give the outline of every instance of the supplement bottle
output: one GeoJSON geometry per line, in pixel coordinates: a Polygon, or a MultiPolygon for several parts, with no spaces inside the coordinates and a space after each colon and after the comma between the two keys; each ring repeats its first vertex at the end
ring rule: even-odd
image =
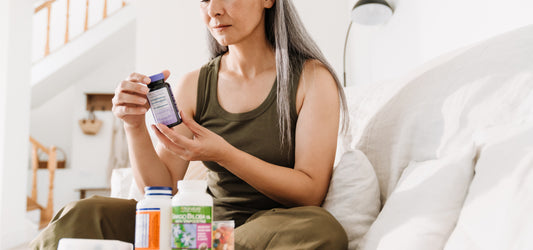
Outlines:
{"type": "Polygon", "coordinates": [[[135,237],[135,250],[153,250],[157,249],[164,250],[171,250],[171,219],[172,209],[171,205],[172,191],[172,187],[145,187],[145,195],[144,199],[138,202],[136,208],[135,237]]]}
{"type": "Polygon", "coordinates": [[[212,225],[213,203],[212,197],[206,192],[207,188],[207,182],[199,180],[186,180],[184,181],[178,181],[178,193],[172,198],[172,249],[212,249],[212,225]]]}
{"type": "Polygon", "coordinates": [[[162,73],[151,76],[150,75],[151,83],[147,85],[149,89],[149,93],[147,93],[147,97],[156,123],[160,123],[168,126],[169,128],[177,125],[181,123],[181,118],[171,89],[169,84],[164,81],[164,77],[163,73],[162,73]]]}

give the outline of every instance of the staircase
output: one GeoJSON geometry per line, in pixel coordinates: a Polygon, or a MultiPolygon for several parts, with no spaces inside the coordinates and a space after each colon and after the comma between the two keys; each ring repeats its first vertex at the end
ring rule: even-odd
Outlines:
{"type": "Polygon", "coordinates": [[[38,107],[59,93],[71,83],[98,66],[100,62],[104,61],[111,56],[113,51],[119,51],[124,43],[132,43],[131,38],[135,33],[135,11],[131,4],[121,0],[118,7],[113,10],[108,10],[112,3],[117,6],[117,1],[107,0],[94,1],[84,0],[48,0],[37,4],[35,8],[33,38],[33,63],[31,76],[32,94],[32,109],[38,107]]]}
{"type": "MultiPolygon", "coordinates": [[[[91,92],[109,93],[113,86],[105,87],[101,84],[95,87],[95,81],[118,77],[110,75],[116,70],[120,76],[125,76],[124,69],[129,73],[132,66],[135,50],[136,16],[135,9],[128,1],[116,0],[47,0],[36,2],[34,7],[33,36],[34,43],[33,50],[31,80],[31,105],[30,134],[46,145],[56,145],[58,149],[64,149],[69,158],[68,166],[63,169],[54,169],[53,180],[48,170],[29,170],[28,189],[33,191],[28,193],[27,206],[27,218],[31,228],[35,231],[48,223],[55,212],[67,203],[78,199],[79,195],[76,190],[81,187],[91,187],[91,183],[99,186],[104,184],[110,131],[109,127],[105,127],[98,136],[84,136],[75,123],[84,115],[85,109],[84,93],[91,92]],[[47,198],[47,193],[51,194],[49,185],[55,183],[53,194],[47,198]]],[[[96,115],[104,121],[104,126],[109,126],[112,115],[108,112],[101,112],[96,115]]],[[[114,85],[116,81],[106,81],[107,86],[114,85]]]]}

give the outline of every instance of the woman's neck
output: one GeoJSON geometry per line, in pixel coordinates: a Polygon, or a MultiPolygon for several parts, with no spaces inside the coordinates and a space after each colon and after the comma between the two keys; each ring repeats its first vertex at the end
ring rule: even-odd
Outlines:
{"type": "Polygon", "coordinates": [[[265,39],[260,40],[258,39],[248,39],[248,41],[229,46],[228,52],[224,56],[226,70],[228,70],[245,78],[252,78],[264,72],[265,71],[275,69],[275,52],[274,50],[265,39]]]}

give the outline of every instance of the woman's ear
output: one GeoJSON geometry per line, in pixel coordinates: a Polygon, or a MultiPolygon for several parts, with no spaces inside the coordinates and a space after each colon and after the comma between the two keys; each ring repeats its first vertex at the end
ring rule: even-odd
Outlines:
{"type": "Polygon", "coordinates": [[[273,4],[274,6],[275,0],[264,0],[264,8],[268,9],[272,8],[273,4]]]}

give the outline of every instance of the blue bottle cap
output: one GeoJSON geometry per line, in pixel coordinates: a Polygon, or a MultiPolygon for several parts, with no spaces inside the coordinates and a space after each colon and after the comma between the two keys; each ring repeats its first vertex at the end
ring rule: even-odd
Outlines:
{"type": "Polygon", "coordinates": [[[151,82],[155,82],[160,80],[164,80],[164,74],[162,73],[158,73],[160,74],[157,74],[150,76],[151,82]]]}
{"type": "Polygon", "coordinates": [[[172,188],[171,187],[161,186],[148,186],[144,188],[146,189],[144,190],[168,190],[172,191],[172,188]]]}

